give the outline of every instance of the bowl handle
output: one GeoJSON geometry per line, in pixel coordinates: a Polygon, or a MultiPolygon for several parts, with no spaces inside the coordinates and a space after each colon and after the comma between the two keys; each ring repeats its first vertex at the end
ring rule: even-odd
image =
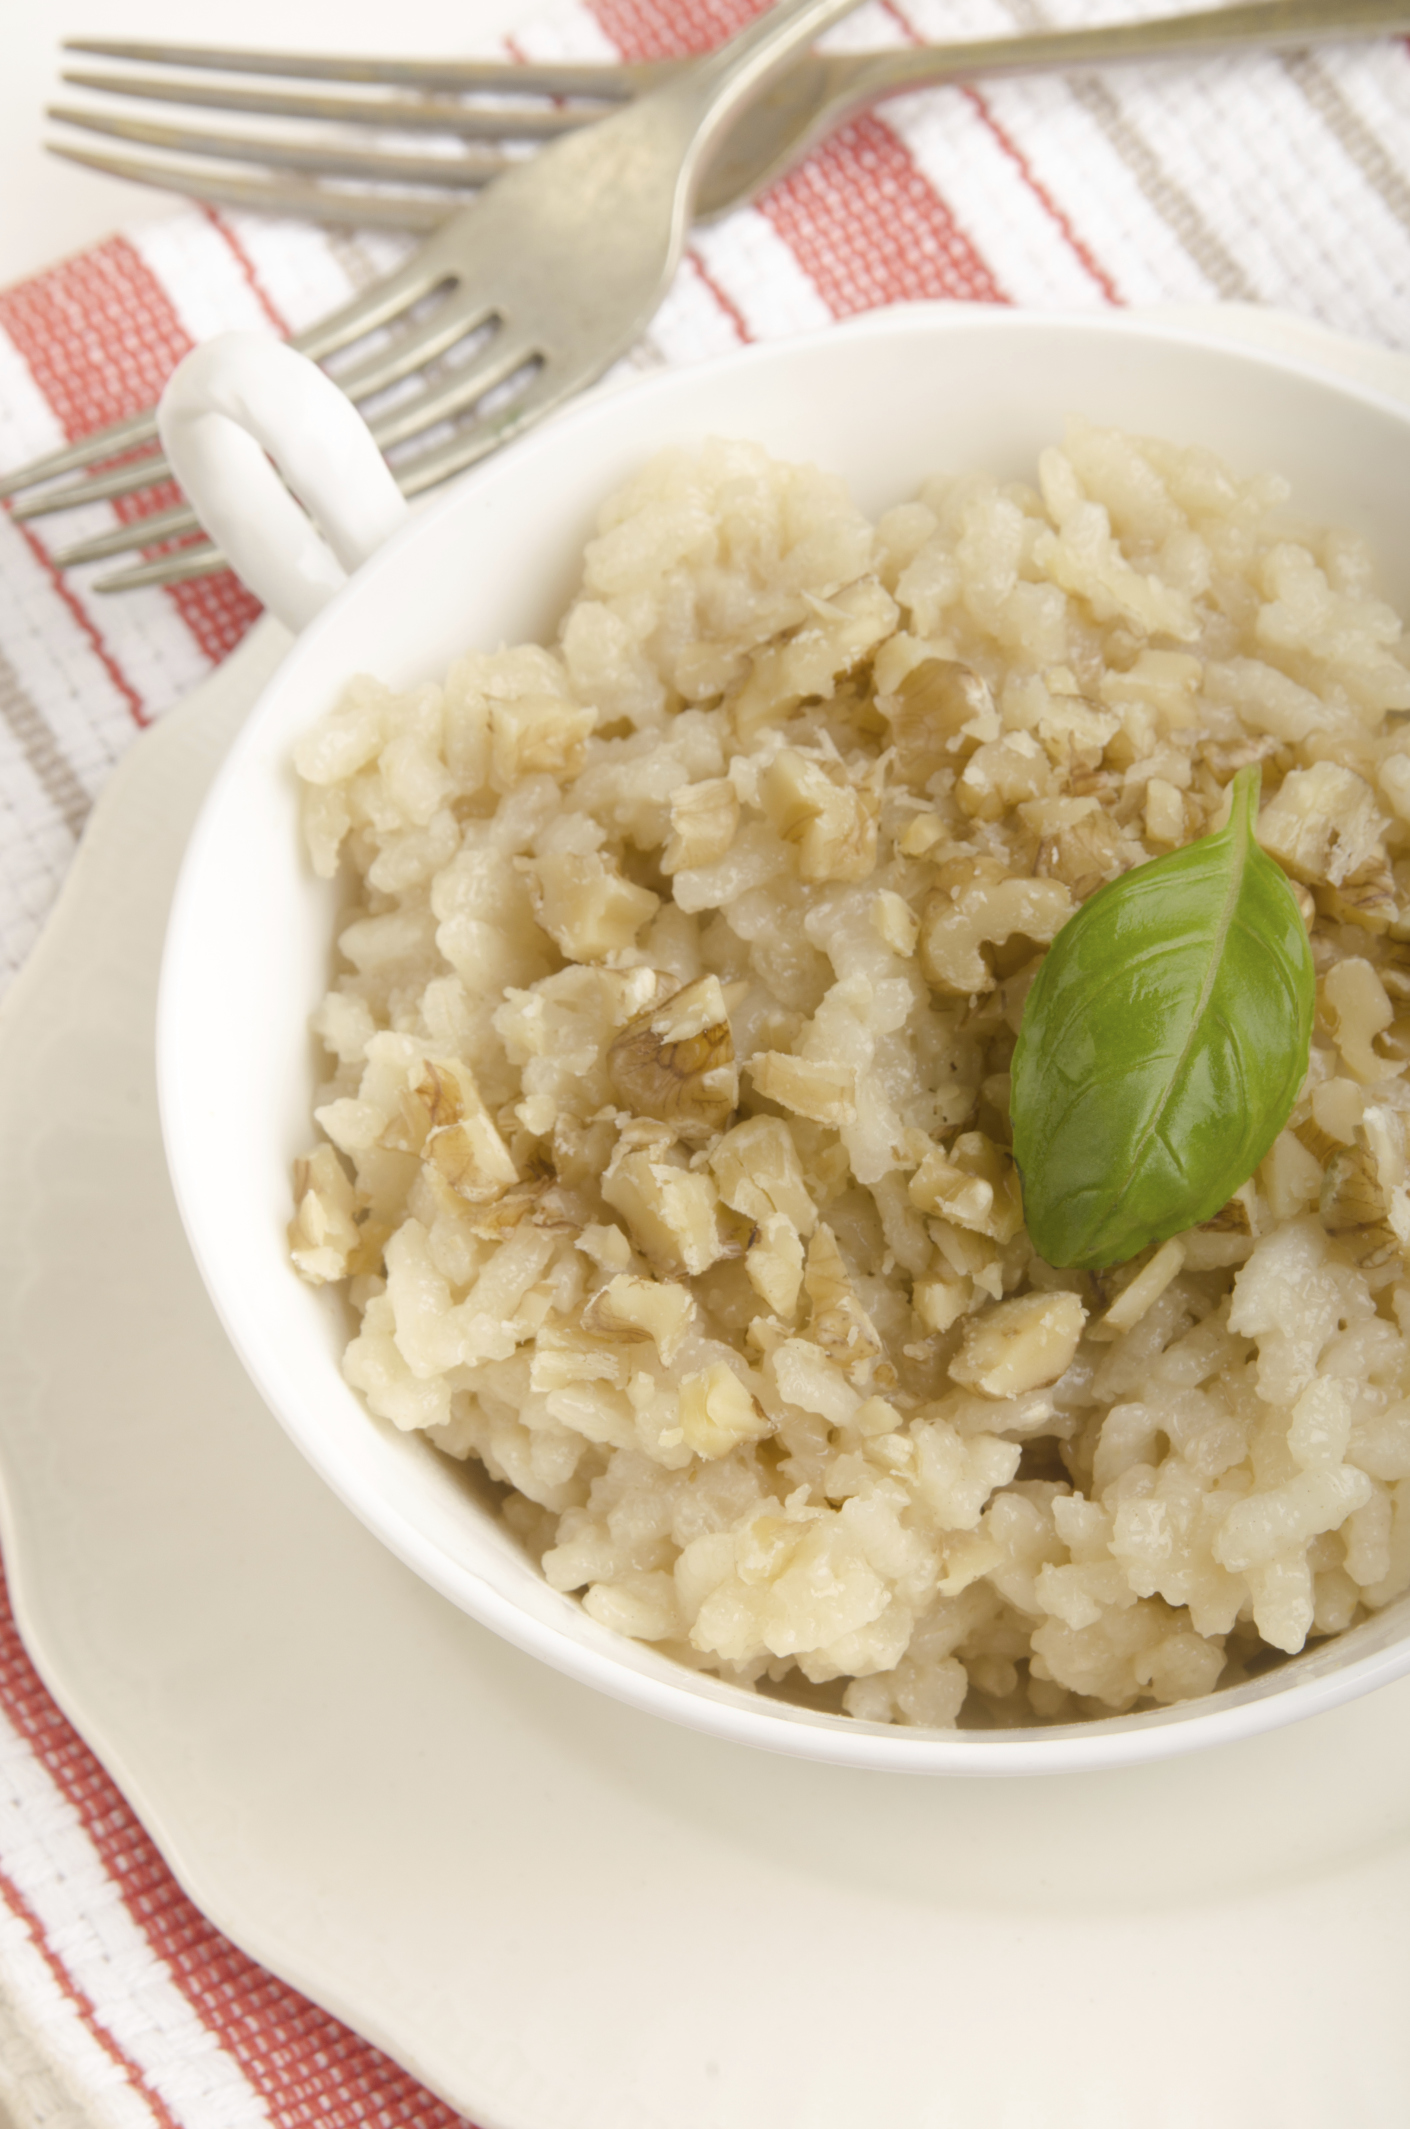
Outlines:
{"type": "Polygon", "coordinates": [[[336,595],[352,572],[403,523],[408,507],[366,424],[350,400],[312,361],[277,340],[252,332],[228,332],[203,343],[181,362],[166,386],[157,411],[161,439],[173,472],[204,526],[247,587],[294,632],[300,631],[336,595]]]}

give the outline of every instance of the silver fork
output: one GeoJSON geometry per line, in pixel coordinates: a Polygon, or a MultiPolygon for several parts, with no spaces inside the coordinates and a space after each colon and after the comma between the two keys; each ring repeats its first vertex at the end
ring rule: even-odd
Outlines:
{"type": "MultiPolygon", "coordinates": [[[[52,152],[110,175],[175,190],[219,204],[362,226],[378,224],[429,233],[459,204],[453,194],[482,184],[508,166],[505,151],[478,145],[485,140],[528,142],[571,129],[680,72],[680,60],[603,66],[551,62],[393,61],[110,40],[69,40],[67,51],[186,71],[379,86],[380,97],[294,93],[152,75],[65,71],[64,82],[115,96],[390,131],[431,130],[475,145],[450,153],[418,156],[359,146],[339,136],[313,140],[202,129],[55,104],[48,114],[62,124],[157,152],[154,160],[50,141],[52,152]],[[278,180],[238,177],[211,164],[251,164],[296,175],[278,180]],[[301,181],[297,173],[310,171],[379,187],[375,192],[301,181]],[[197,165],[164,162],[167,156],[197,156],[197,165]]],[[[1150,20],[864,54],[803,53],[736,118],[701,176],[695,219],[708,222],[765,187],[850,112],[904,91],[935,83],[1207,54],[1248,46],[1284,48],[1410,29],[1410,7],[1399,0],[1251,0],[1245,4],[1150,20]]]]}
{"type": "MultiPolygon", "coordinates": [[[[594,380],[639,336],[661,299],[683,248],[700,167],[732,116],[800,48],[858,4],[858,0],[781,0],[734,39],[592,127],[571,132],[530,161],[506,170],[484,196],[448,220],[403,267],[300,339],[304,351],[326,358],[390,327],[388,342],[341,373],[337,380],[354,402],[372,402],[372,431],[384,451],[401,453],[395,470],[405,493],[414,495],[472,464],[594,380]]],[[[122,494],[166,475],[165,459],[151,457],[65,491],[63,503],[122,494]]],[[[171,573],[205,573],[225,565],[212,549],[194,561],[188,548],[105,581],[111,590],[172,580],[171,573]]],[[[125,546],[174,535],[169,512],[126,527],[125,546]]],[[[97,447],[115,448],[110,430],[97,447]]]]}
{"type": "MultiPolygon", "coordinates": [[[[1235,45],[1282,46],[1410,28],[1410,0],[1260,0],[1254,4],[1088,30],[856,56],[803,53],[745,106],[719,140],[725,117],[716,120],[696,213],[721,212],[762,185],[849,112],[880,97],[928,82],[1227,49],[1235,45]]],[[[485,62],[389,62],[105,42],[80,47],[112,57],[312,78],[438,88],[437,112],[468,108],[447,103],[446,92],[492,89],[498,98],[488,122],[503,138],[525,133],[545,115],[522,95],[573,98],[557,122],[601,114],[606,99],[658,94],[695,74],[681,62],[597,69],[567,65],[500,67],[485,62]]],[[[631,338],[635,326],[591,369],[543,401],[525,398],[459,437],[397,469],[406,492],[415,493],[463,467],[596,375],[631,338]]],[[[374,434],[390,450],[423,434],[430,422],[459,412],[507,373],[472,367],[373,419],[374,434]]],[[[155,424],[140,415],[18,471],[0,484],[0,494],[19,492],[150,441],[155,424]]],[[[150,455],[93,478],[46,491],[14,506],[26,518],[134,491],[168,476],[164,459],[150,455]]],[[[180,505],[80,543],[55,557],[61,567],[185,537],[197,529],[193,513],[180,505]]],[[[95,589],[118,590],[216,571],[224,559],[206,544],[184,547],[101,582],[95,589]]],[[[368,330],[367,307],[384,294],[404,308],[401,276],[293,343],[314,356],[331,355],[368,330]]],[[[99,165],[152,182],[172,182],[241,204],[304,211],[298,194],[325,188],[264,189],[262,197],[157,174],[157,168],[98,157],[99,165]]],[[[355,397],[373,397],[427,358],[429,341],[400,351],[401,368],[385,354],[338,379],[355,397]]],[[[405,177],[411,160],[339,147],[303,150],[305,165],[405,177]]],[[[261,93],[217,84],[202,95],[206,103],[268,109],[261,93]]],[[[138,138],[174,132],[135,121],[101,119],[101,126],[138,138]]],[[[422,196],[413,203],[422,218],[443,226],[449,206],[422,196]]],[[[333,100],[345,116],[348,101],[309,97],[306,108],[324,113],[333,100]]],[[[241,137],[241,146],[274,160],[270,143],[241,137]]],[[[447,157],[417,159],[414,174],[445,166],[447,157]]],[[[403,273],[424,271],[433,243],[403,273]]],[[[151,94],[150,80],[125,83],[133,93],[151,94]]],[[[403,203],[394,197],[383,219],[397,220],[403,203]]],[[[85,77],[94,86],[115,86],[120,77],[85,77]]],[[[206,137],[182,132],[187,153],[206,137]]],[[[512,337],[499,343],[499,361],[515,350],[512,337]]],[[[214,152],[223,155],[232,136],[221,134],[214,152]]],[[[373,106],[380,115],[400,105],[385,100],[373,106]]],[[[478,124],[485,114],[469,109],[465,124],[478,124]]],[[[370,220],[361,204],[347,218],[370,220]]],[[[169,91],[190,98],[189,83],[169,91]]],[[[644,325],[655,296],[636,320],[644,325]]]]}

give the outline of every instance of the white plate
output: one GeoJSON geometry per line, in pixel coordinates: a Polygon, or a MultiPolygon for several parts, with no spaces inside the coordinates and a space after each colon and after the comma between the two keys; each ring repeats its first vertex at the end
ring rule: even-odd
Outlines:
{"type": "Polygon", "coordinates": [[[216,758],[282,648],[267,623],[224,670],[134,752],[100,808],[53,924],[0,1019],[0,1526],[23,1635],[47,1681],[206,1912],[247,1951],[347,2021],[489,2129],[1132,2129],[1403,2129],[1410,2107],[1404,2003],[1410,1987],[1410,1680],[1285,1732],[1163,1766],[1026,1783],[885,1778],[763,1755],[654,1722],[552,1673],[475,1626],[400,1566],[337,1504],[266,1414],[227,1348],[186,1251],[163,1168],[151,1082],[151,1024],[160,933],[180,847],[216,758]]]}

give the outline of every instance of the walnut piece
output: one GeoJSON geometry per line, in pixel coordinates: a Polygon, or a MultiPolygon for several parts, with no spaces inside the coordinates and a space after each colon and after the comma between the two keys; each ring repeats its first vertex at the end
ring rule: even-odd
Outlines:
{"type": "Polygon", "coordinates": [[[806,1118],[838,1129],[856,1120],[856,1074],[852,1066],[831,1066],[776,1051],[756,1052],[748,1065],[757,1093],[806,1118]]]}
{"type": "Polygon", "coordinates": [[[812,1307],[807,1334],[857,1389],[888,1388],[895,1382],[895,1371],[886,1360],[884,1347],[872,1321],[856,1295],[831,1228],[820,1223],[809,1245],[804,1283],[812,1307]]]}
{"type": "Polygon", "coordinates": [[[792,1134],[783,1119],[758,1115],[739,1124],[721,1138],[708,1157],[723,1203],[759,1224],[775,1213],[784,1216],[804,1237],[811,1234],[817,1222],[817,1213],[808,1191],[792,1134]]]}
{"type": "Polygon", "coordinates": [[[909,1197],[921,1211],[935,1214],[1006,1245],[1022,1226],[1022,1207],[1017,1175],[1013,1162],[981,1132],[962,1134],[947,1153],[933,1146],[909,1181],[909,1197]]]}
{"type": "Polygon", "coordinates": [[[621,1104],[637,1115],[671,1123],[682,1140],[701,1144],[722,1129],[738,1102],[738,1072],[722,986],[711,974],[690,983],[631,1019],[613,1040],[607,1052],[607,1077],[621,1104]]]}
{"type": "Polygon", "coordinates": [[[1322,980],[1320,1000],[1344,1060],[1357,1081],[1366,1086],[1404,1072],[1404,1063],[1382,1057],[1373,1046],[1375,1039],[1392,1025],[1395,1014],[1375,968],[1365,958],[1352,956],[1335,963],[1322,980]]]}
{"type": "Polygon", "coordinates": [[[967,1325],[959,1356],[949,1365],[952,1380],[995,1399],[1012,1397],[1056,1381],[1071,1363],[1082,1334],[1087,1312],[1076,1294],[1032,1292],[998,1304],[967,1325]]]}
{"type": "Polygon", "coordinates": [[[1382,839],[1386,823],[1370,786],[1356,772],[1329,761],[1318,761],[1310,768],[1290,771],[1277,794],[1261,812],[1257,825],[1258,842],[1293,878],[1311,886],[1324,885],[1339,888],[1385,871],[1387,861],[1382,839]]]}
{"type": "Polygon", "coordinates": [[[601,1185],[604,1198],[625,1219],[633,1241],[653,1266],[669,1274],[700,1274],[727,1253],[716,1222],[717,1192],[709,1175],[691,1171],[670,1160],[671,1133],[659,1126],[656,1140],[644,1142],[630,1130],[624,1132],[601,1185]]]}
{"type": "Polygon", "coordinates": [[[524,863],[535,916],[568,960],[583,963],[599,962],[633,947],[638,929],[657,911],[659,897],[625,879],[613,864],[592,852],[555,851],[524,863]]]}
{"type": "Polygon", "coordinates": [[[961,661],[928,655],[906,672],[891,694],[878,693],[877,706],[890,723],[897,779],[920,791],[938,771],[959,766],[980,744],[997,739],[1000,727],[989,687],[980,675],[961,661]]]}
{"type": "Polygon", "coordinates": [[[733,842],[740,815],[739,799],[733,784],[728,778],[716,778],[688,785],[674,795],[671,801],[671,833],[661,857],[661,869],[669,876],[681,870],[709,865],[726,855],[733,842]]]}
{"type": "Polygon", "coordinates": [[[314,1284],[333,1283],[347,1276],[362,1239],[355,1219],[356,1203],[354,1188],[332,1144],[324,1143],[294,1164],[295,1216],[287,1231],[292,1260],[304,1278],[314,1284]]]}
{"type": "Polygon", "coordinates": [[[960,856],[939,866],[936,885],[922,912],[919,953],[922,969],[934,988],[949,995],[975,995],[992,989],[998,979],[983,947],[1002,945],[1019,934],[1039,945],[1049,944],[1073,910],[1072,896],[1060,881],[1011,876],[998,860],[985,856],[960,856]]]}
{"type": "Polygon", "coordinates": [[[860,782],[849,777],[843,763],[812,761],[793,748],[783,748],[758,779],[760,803],[780,838],[794,847],[799,878],[811,884],[866,879],[875,868],[879,798],[874,782],[860,782]]]}
{"type": "MultiPolygon", "coordinates": [[[[1110,815],[1095,805],[1042,843],[1034,869],[1040,877],[1055,879],[1068,888],[1075,902],[1085,901],[1102,886],[1139,862],[1143,854],[1122,832],[1110,815]]],[[[1179,814],[1183,826],[1183,804],[1179,814]]]]}
{"type": "Polygon", "coordinates": [[[770,1424],[742,1379],[722,1360],[704,1370],[684,1377],[679,1394],[679,1427],[686,1444],[704,1459],[711,1460],[724,1456],[743,1441],[761,1438],[770,1431],[770,1424]]]}
{"type": "Polygon", "coordinates": [[[583,1327],[599,1339],[629,1343],[653,1341],[663,1365],[669,1366],[683,1345],[695,1313],[695,1302],[683,1285],[618,1274],[589,1301],[582,1314],[583,1327]]]}
{"type": "Polygon", "coordinates": [[[782,722],[807,698],[832,699],[838,679],[851,671],[894,630],[899,614],[895,603],[877,579],[869,575],[844,586],[827,599],[804,593],[809,618],[786,639],[767,645],[754,655],[752,671],[733,704],[734,723],[741,741],[747,748],[767,724],[782,722]]]}
{"type": "Polygon", "coordinates": [[[458,1196],[473,1204],[497,1198],[520,1180],[515,1164],[483,1102],[469,1069],[456,1059],[427,1060],[409,1087],[406,1106],[422,1113],[426,1129],[419,1149],[424,1162],[434,1169],[458,1196]]]}

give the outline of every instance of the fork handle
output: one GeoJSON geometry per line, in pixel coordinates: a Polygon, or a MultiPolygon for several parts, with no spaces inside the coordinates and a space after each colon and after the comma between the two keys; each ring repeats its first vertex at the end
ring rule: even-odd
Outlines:
{"type": "Polygon", "coordinates": [[[1242,0],[1242,4],[1132,21],[853,54],[808,52],[752,99],[716,147],[701,181],[695,211],[700,220],[713,220],[769,187],[847,116],[889,96],[930,85],[1184,57],[1192,58],[1240,49],[1282,49],[1410,30],[1410,0],[1242,0]]]}
{"type": "Polygon", "coordinates": [[[701,167],[711,147],[739,110],[781,73],[793,55],[858,6],[861,0],[780,0],[720,48],[698,60],[655,94],[675,101],[683,112],[690,112],[694,138],[690,162],[691,174],[701,167]]]}
{"type": "Polygon", "coordinates": [[[1211,55],[1238,48],[1286,49],[1311,42],[1410,29],[1410,4],[1405,0],[1243,0],[1243,4],[1147,19],[879,53],[855,62],[852,77],[860,101],[928,83],[1145,60],[1178,55],[1211,55]]]}

